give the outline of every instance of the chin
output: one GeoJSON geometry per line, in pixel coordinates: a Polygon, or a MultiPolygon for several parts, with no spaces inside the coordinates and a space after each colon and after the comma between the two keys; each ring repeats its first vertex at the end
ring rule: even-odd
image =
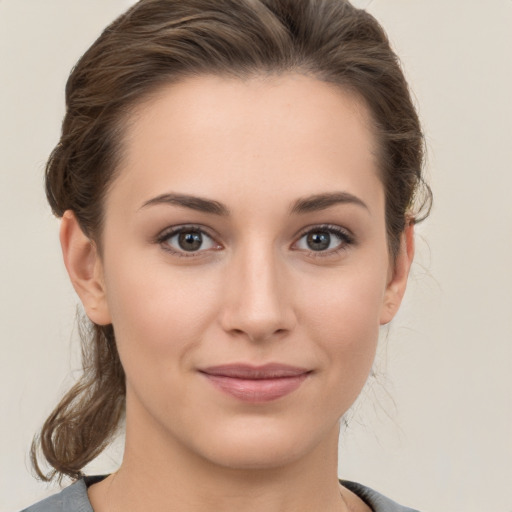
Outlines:
{"type": "Polygon", "coordinates": [[[212,431],[201,447],[197,446],[197,450],[203,453],[204,457],[217,466],[233,469],[244,470],[269,470],[291,465],[297,461],[307,459],[309,454],[314,452],[318,445],[324,443],[332,448],[333,442],[337,447],[339,428],[337,422],[332,432],[314,432],[290,424],[287,429],[284,425],[267,424],[263,421],[258,421],[239,426],[235,428],[212,431]]]}
{"type": "Polygon", "coordinates": [[[207,455],[208,460],[216,466],[238,470],[270,470],[289,465],[302,458],[302,452],[296,447],[279,445],[271,443],[260,443],[250,446],[243,444],[227,447],[223,449],[219,447],[209,447],[209,451],[207,455]]]}

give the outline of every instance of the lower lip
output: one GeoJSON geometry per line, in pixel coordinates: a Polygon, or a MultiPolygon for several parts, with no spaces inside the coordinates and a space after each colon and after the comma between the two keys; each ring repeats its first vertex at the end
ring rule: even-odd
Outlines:
{"type": "Polygon", "coordinates": [[[305,373],[300,375],[276,378],[262,379],[246,379],[229,377],[216,375],[204,374],[213,385],[225,393],[245,402],[258,403],[273,401],[285,396],[298,389],[309,374],[305,373]]]}

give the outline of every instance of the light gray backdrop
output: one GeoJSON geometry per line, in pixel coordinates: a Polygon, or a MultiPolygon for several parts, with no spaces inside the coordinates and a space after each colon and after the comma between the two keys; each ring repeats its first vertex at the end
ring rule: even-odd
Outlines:
{"type": "MultiPolygon", "coordinates": [[[[402,60],[420,106],[429,148],[428,172],[437,198],[431,219],[418,229],[418,254],[403,310],[383,339],[377,373],[350,416],[340,447],[340,476],[361,481],[425,512],[512,512],[512,128],[512,0],[360,0],[385,26],[402,60]]],[[[75,299],[61,263],[57,235],[58,224],[46,205],[42,187],[43,165],[58,137],[63,108],[63,88],[70,68],[104,26],[130,4],[130,0],[0,0],[0,318],[0,511],[15,511],[54,491],[30,477],[27,453],[31,438],[79,368],[73,322],[75,299]]],[[[112,471],[121,452],[115,448],[89,469],[96,472],[112,471]]]]}

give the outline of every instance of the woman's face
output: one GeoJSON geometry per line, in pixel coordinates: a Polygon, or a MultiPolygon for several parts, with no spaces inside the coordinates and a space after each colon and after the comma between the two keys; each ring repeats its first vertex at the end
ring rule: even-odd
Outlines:
{"type": "Polygon", "coordinates": [[[226,467],[268,467],[280,465],[337,442],[338,421],[358,395],[372,367],[380,325],[390,321],[400,302],[410,261],[403,250],[395,268],[390,261],[386,236],[384,190],[378,175],[375,143],[366,109],[354,97],[320,81],[299,74],[243,80],[204,76],[166,87],[136,110],[128,126],[120,172],[107,195],[101,257],[94,259],[96,293],[82,299],[92,321],[113,324],[127,383],[127,448],[131,439],[144,439],[144,445],[174,446],[226,467]]]}

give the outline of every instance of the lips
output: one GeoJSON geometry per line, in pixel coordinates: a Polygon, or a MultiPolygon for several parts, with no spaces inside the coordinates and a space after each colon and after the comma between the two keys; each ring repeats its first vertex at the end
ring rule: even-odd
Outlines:
{"type": "Polygon", "coordinates": [[[285,396],[298,389],[311,372],[307,369],[285,365],[272,363],[261,366],[254,366],[242,364],[221,365],[203,369],[199,372],[204,375],[212,385],[221,391],[239,400],[252,403],[273,401],[285,396]]]}

